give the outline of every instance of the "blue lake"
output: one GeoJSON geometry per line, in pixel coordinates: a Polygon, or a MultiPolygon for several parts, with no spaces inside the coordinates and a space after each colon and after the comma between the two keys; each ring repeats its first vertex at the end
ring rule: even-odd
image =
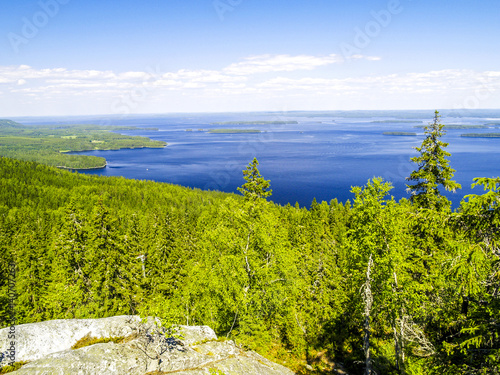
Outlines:
{"type": "MultiPolygon", "coordinates": [[[[366,184],[368,179],[378,175],[395,185],[391,193],[397,199],[407,197],[405,179],[417,167],[409,158],[419,155],[413,148],[420,145],[424,137],[422,128],[415,128],[416,125],[425,125],[432,121],[433,111],[404,113],[400,111],[392,113],[368,114],[353,112],[341,115],[329,114],[275,114],[271,113],[247,114],[197,114],[153,116],[60,118],[18,119],[23,123],[100,123],[116,125],[133,125],[141,128],[156,127],[158,131],[144,129],[119,133],[143,136],[167,142],[168,146],[163,149],[146,149],[84,152],[86,154],[106,157],[108,165],[105,169],[85,172],[107,176],[123,176],[127,178],[152,180],[205,189],[237,192],[236,188],[243,184],[242,171],[255,156],[259,161],[261,174],[270,181],[273,192],[271,200],[280,204],[299,202],[301,206],[309,207],[314,197],[320,202],[336,198],[340,201],[352,200],[351,186],[366,184]],[[297,121],[299,124],[235,125],[217,125],[212,123],[225,121],[297,121]],[[217,128],[261,129],[259,134],[214,134],[207,131],[217,128]],[[395,131],[416,132],[418,136],[389,136],[382,133],[395,131]]],[[[499,176],[500,138],[466,138],[459,135],[466,133],[500,132],[493,126],[488,129],[450,129],[442,140],[449,143],[450,165],[456,170],[455,179],[463,188],[455,194],[446,193],[456,208],[464,195],[483,192],[477,188],[473,191],[470,187],[473,178],[499,176]]],[[[445,124],[482,125],[500,121],[500,111],[465,117],[442,116],[441,122],[445,124]]]]}

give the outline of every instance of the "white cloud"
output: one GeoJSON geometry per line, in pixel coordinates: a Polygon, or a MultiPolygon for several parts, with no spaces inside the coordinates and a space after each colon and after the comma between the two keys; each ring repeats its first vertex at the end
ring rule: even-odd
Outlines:
{"type": "Polygon", "coordinates": [[[367,76],[354,78],[334,79],[312,78],[305,78],[295,79],[283,77],[278,77],[259,83],[258,86],[263,88],[282,91],[300,89],[314,92],[317,91],[325,91],[354,90],[360,94],[369,91],[377,91],[381,94],[394,91],[410,93],[426,92],[445,93],[456,91],[465,91],[474,89],[478,87],[482,87],[490,91],[500,90],[500,75],[496,75],[491,72],[485,72],[481,73],[469,70],[441,70],[421,73],[393,74],[382,76],[367,76]]]}
{"type": "MultiPolygon", "coordinates": [[[[81,114],[87,114],[90,107],[96,113],[125,113],[151,111],[157,112],[178,111],[182,108],[192,111],[212,110],[215,102],[218,108],[231,105],[228,110],[249,110],[268,109],[272,105],[285,105],[291,108],[341,109],[379,107],[384,104],[386,108],[401,108],[428,107],[427,103],[435,103],[433,107],[449,107],[466,102],[471,95],[479,98],[481,107],[498,107],[500,96],[500,71],[478,71],[459,69],[453,69],[397,74],[353,76],[345,77],[333,70],[311,72],[315,68],[340,63],[341,59],[336,55],[321,56],[295,55],[263,55],[250,57],[220,70],[201,69],[197,70],[182,69],[174,72],[146,71],[115,72],[107,70],[69,70],[64,68],[38,69],[26,65],[16,66],[0,66],[0,91],[4,94],[1,117],[30,113],[51,115],[66,114],[67,108],[83,108],[81,114]],[[60,108],[61,113],[45,113],[46,108],[60,108]],[[26,103],[34,103],[40,107],[32,107],[26,103]],[[249,102],[257,107],[246,108],[249,102]],[[18,111],[10,114],[6,110],[18,111]],[[74,103],[77,97],[79,107],[74,103]],[[256,73],[269,73],[263,76],[256,73]]],[[[356,60],[377,61],[377,57],[360,55],[351,57],[356,60]]]]}
{"type": "Polygon", "coordinates": [[[356,54],[349,57],[348,58],[348,59],[359,60],[366,59],[364,60],[373,61],[380,61],[381,59],[381,57],[375,56],[367,56],[359,54],[356,54]]]}
{"type": "MultiPolygon", "coordinates": [[[[322,66],[341,63],[345,61],[343,57],[336,54],[332,54],[325,56],[299,55],[293,55],[258,55],[245,58],[243,62],[234,63],[223,69],[224,73],[235,75],[249,75],[261,73],[278,72],[288,72],[304,70],[312,70],[322,66]]],[[[349,59],[365,59],[371,61],[379,61],[381,57],[360,55],[354,55],[349,59]]]]}
{"type": "Polygon", "coordinates": [[[241,62],[232,64],[222,70],[226,73],[234,75],[248,75],[260,73],[287,71],[289,72],[299,70],[312,70],[318,67],[342,62],[344,60],[339,55],[331,54],[330,55],[322,57],[306,55],[298,55],[294,56],[288,55],[261,55],[248,57],[241,62]]]}

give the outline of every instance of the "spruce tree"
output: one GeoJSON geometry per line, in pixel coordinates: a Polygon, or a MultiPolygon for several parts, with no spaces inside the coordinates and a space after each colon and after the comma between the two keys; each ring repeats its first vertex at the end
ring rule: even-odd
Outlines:
{"type": "Polygon", "coordinates": [[[247,182],[237,189],[246,197],[246,199],[251,201],[255,201],[260,198],[265,198],[271,195],[273,191],[269,188],[270,186],[270,180],[265,180],[261,175],[257,167],[259,164],[258,160],[255,157],[252,162],[243,171],[244,178],[247,182]]]}
{"type": "Polygon", "coordinates": [[[132,266],[131,254],[126,251],[123,239],[119,232],[119,221],[104,203],[104,197],[100,196],[90,215],[90,220],[86,223],[87,239],[86,248],[87,252],[86,257],[87,262],[84,272],[89,275],[90,289],[90,297],[89,310],[99,317],[130,313],[134,304],[134,281],[141,278],[137,274],[133,275],[134,269],[137,273],[137,268],[132,266]]]}
{"type": "Polygon", "coordinates": [[[412,162],[417,163],[418,169],[414,171],[405,179],[416,183],[412,185],[407,185],[408,191],[412,193],[411,201],[422,208],[430,208],[441,209],[449,205],[451,203],[440,193],[439,188],[440,184],[445,190],[454,192],[462,186],[452,180],[455,170],[449,166],[449,160],[446,158],[452,155],[444,149],[448,146],[448,143],[443,142],[439,139],[445,134],[444,125],[439,122],[440,118],[439,112],[436,109],[435,113],[434,122],[424,128],[426,137],[421,146],[415,148],[421,155],[410,159],[412,162]]]}

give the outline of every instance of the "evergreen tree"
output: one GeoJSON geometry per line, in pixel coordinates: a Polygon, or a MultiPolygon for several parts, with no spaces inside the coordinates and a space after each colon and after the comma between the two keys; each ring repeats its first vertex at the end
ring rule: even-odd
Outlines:
{"type": "Polygon", "coordinates": [[[244,178],[247,182],[237,189],[244,195],[246,199],[251,201],[255,201],[260,198],[265,198],[271,195],[273,191],[269,188],[270,186],[270,180],[265,180],[261,175],[257,167],[259,164],[258,160],[255,157],[253,160],[247,167],[243,172],[244,178]]]}
{"type": "Polygon", "coordinates": [[[118,232],[119,222],[104,203],[103,198],[99,197],[98,201],[95,205],[86,228],[87,232],[87,261],[84,272],[89,275],[90,288],[89,309],[97,316],[112,316],[118,314],[130,313],[134,303],[134,281],[141,278],[130,273],[138,268],[132,266],[131,255],[125,249],[123,238],[118,232]]]}
{"type": "Polygon", "coordinates": [[[48,316],[53,319],[62,318],[87,318],[86,310],[89,294],[89,275],[84,272],[86,261],[86,235],[84,228],[86,212],[79,206],[78,202],[72,201],[64,208],[63,223],[57,230],[51,256],[52,268],[44,304],[48,312],[48,316]]]}
{"type": "Polygon", "coordinates": [[[414,185],[407,185],[408,189],[412,194],[411,198],[412,202],[423,208],[433,208],[440,209],[449,205],[449,201],[441,194],[438,187],[441,185],[448,191],[454,191],[461,188],[461,185],[452,180],[455,170],[449,166],[449,161],[445,158],[452,155],[444,149],[448,146],[448,143],[443,142],[439,139],[445,134],[444,125],[439,122],[440,116],[436,109],[433,123],[425,127],[425,133],[426,137],[421,146],[415,148],[421,155],[410,159],[411,161],[417,163],[418,169],[410,174],[406,180],[416,182],[414,185]]]}

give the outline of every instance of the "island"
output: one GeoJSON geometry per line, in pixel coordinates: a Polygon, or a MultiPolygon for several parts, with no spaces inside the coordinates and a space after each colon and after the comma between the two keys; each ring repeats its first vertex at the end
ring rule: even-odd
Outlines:
{"type": "Polygon", "coordinates": [[[384,132],[383,135],[396,136],[416,136],[417,134],[418,133],[410,132],[384,132]]]}
{"type": "Polygon", "coordinates": [[[294,124],[298,124],[298,122],[296,121],[230,121],[228,122],[219,122],[211,123],[211,125],[279,125],[294,124]]]}
{"type": "Polygon", "coordinates": [[[256,129],[211,129],[207,131],[209,132],[207,133],[218,134],[226,134],[245,133],[261,133],[261,131],[256,129]]]}
{"type": "Polygon", "coordinates": [[[408,123],[420,123],[423,121],[417,120],[377,120],[375,121],[371,121],[371,123],[408,123]]]}
{"type": "MultiPolygon", "coordinates": [[[[480,129],[489,128],[489,126],[485,125],[473,125],[453,124],[445,124],[444,127],[444,129],[450,129],[454,130],[459,129],[480,129]]],[[[423,128],[426,126],[424,125],[421,125],[417,126],[413,126],[416,128],[423,128]]]]}
{"type": "Polygon", "coordinates": [[[500,133],[468,133],[464,134],[461,134],[461,137],[481,138],[500,138],[500,133]]]}
{"type": "Polygon", "coordinates": [[[160,141],[155,141],[145,137],[124,135],[115,132],[129,130],[139,130],[140,128],[134,127],[89,125],[85,124],[77,125],[38,125],[28,126],[9,120],[0,120],[0,156],[14,158],[29,161],[35,161],[40,163],[65,169],[77,170],[98,169],[106,167],[106,158],[94,156],[70,154],[74,152],[100,150],[111,150],[145,148],[162,148],[166,146],[166,142],[160,141]]]}

